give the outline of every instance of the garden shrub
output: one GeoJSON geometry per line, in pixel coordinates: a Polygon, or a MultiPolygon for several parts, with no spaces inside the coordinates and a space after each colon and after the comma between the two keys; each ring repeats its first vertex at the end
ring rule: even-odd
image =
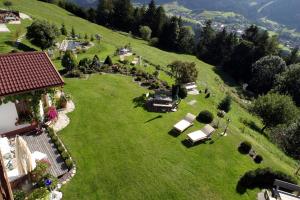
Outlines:
{"type": "Polygon", "coordinates": [[[50,193],[45,187],[41,187],[41,188],[34,189],[32,193],[29,195],[27,199],[30,200],[45,199],[50,193]]]}
{"type": "Polygon", "coordinates": [[[246,172],[240,179],[237,185],[237,189],[239,193],[243,193],[246,192],[246,189],[251,189],[258,188],[263,189],[261,188],[271,189],[275,180],[276,179],[277,179],[288,182],[293,184],[297,184],[297,182],[292,176],[288,175],[283,172],[279,171],[273,171],[272,169],[268,168],[258,168],[258,169],[246,172]]]}
{"type": "Polygon", "coordinates": [[[25,200],[25,198],[26,196],[24,191],[20,190],[16,190],[13,192],[13,196],[14,200],[25,200]]]}
{"type": "Polygon", "coordinates": [[[252,148],[252,146],[250,142],[246,141],[242,142],[241,142],[238,148],[238,151],[243,154],[248,154],[252,148]]]}
{"type": "Polygon", "coordinates": [[[60,144],[61,146],[61,142],[58,140],[54,142],[54,143],[57,148],[60,144]]]}
{"type": "Polygon", "coordinates": [[[41,180],[45,175],[47,170],[50,166],[49,163],[45,162],[42,159],[41,161],[37,161],[36,166],[36,168],[30,173],[31,179],[33,182],[37,182],[41,180]]]}
{"type": "Polygon", "coordinates": [[[213,114],[210,112],[206,110],[202,111],[201,111],[197,117],[197,120],[203,123],[208,124],[212,122],[214,118],[213,114]]]}
{"type": "Polygon", "coordinates": [[[263,161],[263,157],[260,155],[256,155],[254,159],[254,162],[258,164],[259,164],[263,161]]]}
{"type": "Polygon", "coordinates": [[[219,103],[218,108],[220,110],[222,110],[226,112],[227,113],[230,111],[231,107],[231,103],[232,101],[230,96],[229,95],[227,96],[219,103]]]}
{"type": "Polygon", "coordinates": [[[58,138],[55,134],[51,139],[54,144],[56,141],[58,141],[58,138]]]}
{"type": "Polygon", "coordinates": [[[187,91],[185,87],[181,86],[179,88],[179,93],[178,94],[179,98],[184,99],[186,98],[188,94],[187,95],[187,91]]]}
{"type": "Polygon", "coordinates": [[[148,88],[152,90],[155,89],[159,89],[160,88],[160,84],[158,82],[154,82],[150,84],[150,88],[148,88]]]}
{"type": "Polygon", "coordinates": [[[158,77],[159,75],[159,71],[155,71],[154,73],[153,71],[153,76],[158,77]]]}
{"type": "Polygon", "coordinates": [[[70,169],[73,167],[73,162],[70,158],[65,161],[65,162],[69,170],[70,169]]]}
{"type": "Polygon", "coordinates": [[[53,128],[48,128],[48,136],[51,138],[55,135],[54,132],[53,128]]]}
{"type": "Polygon", "coordinates": [[[141,82],[142,78],[138,76],[138,77],[135,78],[135,81],[139,82],[140,80],[141,82]]]}
{"type": "Polygon", "coordinates": [[[80,70],[74,69],[76,70],[72,70],[66,73],[65,76],[65,77],[70,78],[80,78],[82,76],[82,72],[80,70]]]}
{"type": "Polygon", "coordinates": [[[112,66],[113,65],[112,58],[111,60],[110,56],[107,56],[104,62],[105,65],[112,66]]]}
{"type": "Polygon", "coordinates": [[[57,148],[60,153],[61,153],[65,150],[63,146],[62,145],[61,143],[60,146],[59,144],[57,148]]]}
{"type": "Polygon", "coordinates": [[[70,157],[68,152],[64,151],[61,153],[62,158],[65,160],[69,159],[70,157]]]}
{"type": "Polygon", "coordinates": [[[38,187],[45,187],[49,189],[49,190],[53,190],[57,187],[58,181],[58,179],[52,175],[48,173],[49,174],[47,174],[40,180],[39,181],[37,184],[38,187]],[[51,185],[49,186],[46,185],[46,181],[48,180],[51,181],[51,185]]]}
{"type": "Polygon", "coordinates": [[[210,93],[207,93],[205,97],[205,98],[209,98],[210,97],[210,93]]]}

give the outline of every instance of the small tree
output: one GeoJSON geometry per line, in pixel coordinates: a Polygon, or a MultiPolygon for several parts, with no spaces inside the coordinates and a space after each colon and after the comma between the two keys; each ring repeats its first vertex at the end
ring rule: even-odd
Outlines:
{"type": "Polygon", "coordinates": [[[104,64],[111,66],[113,65],[112,58],[111,60],[110,56],[107,56],[104,62],[104,64]]]}
{"type": "Polygon", "coordinates": [[[263,132],[266,128],[274,127],[280,124],[286,124],[291,122],[296,119],[298,112],[299,114],[298,109],[295,105],[291,97],[287,95],[281,95],[277,93],[268,93],[267,95],[263,96],[259,96],[257,100],[254,103],[251,109],[253,113],[261,117],[263,122],[265,126],[262,129],[263,132]]]}
{"type": "Polygon", "coordinates": [[[10,8],[12,6],[12,2],[8,0],[7,0],[3,2],[3,5],[8,8],[10,8]]]}
{"type": "Polygon", "coordinates": [[[64,22],[61,26],[60,30],[62,35],[67,36],[67,33],[68,35],[64,22]]]}
{"type": "Polygon", "coordinates": [[[77,61],[75,56],[72,51],[68,50],[67,50],[64,55],[61,62],[62,66],[68,71],[70,71],[74,69],[74,67],[75,69],[77,65],[77,61]]]}
{"type": "Polygon", "coordinates": [[[58,28],[54,25],[46,21],[36,20],[28,27],[27,28],[27,32],[26,37],[29,41],[38,46],[43,50],[50,47],[54,45],[55,41],[55,40],[60,34],[60,32],[58,28]]]}
{"type": "Polygon", "coordinates": [[[90,41],[94,41],[94,36],[95,35],[91,34],[90,39],[90,41]]]}
{"type": "Polygon", "coordinates": [[[74,39],[76,37],[76,33],[74,27],[72,27],[71,32],[71,37],[74,39]]]}
{"type": "Polygon", "coordinates": [[[86,32],[84,38],[86,40],[88,40],[88,36],[86,32]]]}
{"type": "Polygon", "coordinates": [[[146,26],[141,26],[139,29],[140,34],[142,38],[143,39],[147,41],[149,41],[151,37],[152,31],[150,27],[146,26]]]}
{"type": "Polygon", "coordinates": [[[192,63],[179,61],[174,61],[174,62],[168,65],[168,67],[170,67],[172,75],[176,80],[176,83],[180,85],[183,84],[193,82],[195,82],[197,78],[198,74],[195,63],[193,61],[192,63]]]}
{"type": "Polygon", "coordinates": [[[218,109],[221,110],[225,111],[227,113],[230,111],[231,107],[232,100],[230,96],[228,94],[220,103],[218,106],[218,109]]]}

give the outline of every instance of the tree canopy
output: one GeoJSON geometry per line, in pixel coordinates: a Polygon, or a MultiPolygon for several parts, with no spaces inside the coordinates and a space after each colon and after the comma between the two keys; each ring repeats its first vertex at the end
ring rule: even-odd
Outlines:
{"type": "Polygon", "coordinates": [[[195,82],[197,78],[198,74],[195,63],[191,62],[193,63],[179,61],[175,61],[168,65],[169,66],[171,70],[172,76],[176,79],[176,83],[179,84],[183,84],[191,82],[195,82]]]}
{"type": "Polygon", "coordinates": [[[152,31],[150,28],[151,27],[145,26],[141,26],[139,29],[139,31],[141,35],[142,39],[147,40],[145,41],[149,41],[151,37],[152,31]]]}
{"type": "Polygon", "coordinates": [[[287,95],[283,95],[276,93],[267,93],[269,94],[263,96],[259,96],[254,102],[253,107],[252,105],[251,111],[255,114],[261,117],[263,122],[265,126],[262,130],[262,132],[265,128],[269,128],[274,127],[280,124],[286,124],[291,122],[297,118],[297,114],[299,114],[298,109],[295,105],[291,97],[287,95]]]}
{"type": "Polygon", "coordinates": [[[286,70],[286,64],[284,60],[278,56],[265,56],[267,57],[263,57],[254,63],[251,68],[252,74],[252,78],[250,81],[250,89],[259,94],[265,94],[272,89],[274,84],[276,75],[286,70]]]}
{"type": "Polygon", "coordinates": [[[55,41],[55,40],[60,34],[60,32],[58,28],[53,24],[51,24],[47,21],[35,20],[31,25],[27,27],[27,31],[26,38],[32,42],[34,44],[38,46],[43,50],[48,48],[54,45],[55,41]]]}
{"type": "Polygon", "coordinates": [[[279,92],[283,94],[287,93],[292,96],[297,106],[300,106],[300,64],[297,64],[289,66],[287,70],[277,76],[275,83],[274,89],[279,92]]]}
{"type": "Polygon", "coordinates": [[[271,136],[280,147],[289,155],[297,159],[300,159],[300,120],[297,121],[291,124],[278,126],[271,131],[271,136]]]}
{"type": "Polygon", "coordinates": [[[226,112],[227,113],[231,110],[231,106],[232,100],[230,96],[228,94],[220,103],[218,106],[218,109],[226,112]]]}
{"type": "MultiPolygon", "coordinates": [[[[76,68],[77,66],[77,60],[75,56],[72,51],[68,50],[67,50],[63,56],[62,60],[61,61],[62,66],[68,71],[70,71],[76,68]]],[[[83,64],[83,60],[82,63],[80,64],[83,64]]]]}

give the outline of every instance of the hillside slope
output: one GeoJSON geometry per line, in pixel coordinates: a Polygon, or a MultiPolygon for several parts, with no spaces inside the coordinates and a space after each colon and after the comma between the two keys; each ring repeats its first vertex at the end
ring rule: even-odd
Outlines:
{"type": "MultiPolygon", "coordinates": [[[[185,7],[195,11],[196,10],[224,11],[225,12],[235,12],[244,16],[251,20],[258,20],[259,18],[266,17],[269,19],[288,26],[292,28],[297,28],[300,32],[300,24],[298,23],[300,19],[300,10],[299,12],[300,4],[300,0],[245,0],[241,1],[233,0],[177,0],[178,4],[185,7]]],[[[98,0],[72,0],[76,3],[82,6],[87,7],[94,7],[98,4],[98,0]]],[[[156,0],[157,4],[162,4],[167,3],[174,2],[174,0],[156,0]]],[[[143,4],[148,4],[150,0],[133,0],[133,2],[143,4]]]]}
{"type": "MultiPolygon", "coordinates": [[[[79,18],[54,5],[32,0],[13,0],[13,8],[21,11],[37,19],[45,19],[60,26],[63,22],[70,31],[73,26],[78,34],[102,34],[103,40],[85,53],[78,56],[80,58],[96,54],[103,59],[114,52],[117,47],[130,43],[134,51],[148,60],[163,67],[175,60],[187,61],[196,63],[199,74],[197,82],[203,91],[207,87],[211,92],[211,97],[207,100],[203,95],[197,98],[199,104],[195,107],[191,107],[184,101],[179,112],[163,115],[161,121],[157,120],[152,123],[144,122],[158,115],[154,113],[147,113],[141,108],[133,110],[132,99],[146,91],[132,82],[131,78],[114,75],[92,76],[89,80],[73,79],[66,79],[66,90],[74,96],[77,108],[71,115],[71,125],[61,133],[62,138],[72,154],[78,165],[78,172],[74,179],[63,188],[66,199],[83,199],[90,195],[91,199],[128,199],[135,197],[142,199],[156,199],[160,194],[162,199],[186,199],[191,197],[189,187],[194,191],[194,196],[202,195],[205,199],[217,200],[222,199],[238,200],[242,199],[249,200],[254,199],[257,191],[251,190],[242,195],[238,194],[235,189],[238,178],[248,170],[269,166],[290,173],[294,171],[295,162],[286,156],[262,135],[246,127],[240,122],[241,118],[250,119],[254,124],[261,125],[259,120],[251,115],[236,102],[228,116],[231,120],[229,136],[213,144],[200,145],[194,148],[187,148],[179,141],[187,136],[183,134],[178,138],[174,138],[167,133],[174,123],[188,112],[197,113],[202,110],[207,109],[216,112],[216,107],[220,101],[228,92],[235,96],[236,85],[231,79],[216,68],[199,60],[194,56],[172,53],[149,46],[145,41],[133,38],[124,33],[119,33],[79,18]],[[242,156],[237,152],[236,147],[241,140],[249,140],[253,145],[256,151],[261,153],[265,158],[263,164],[258,166],[246,156],[242,156]],[[241,135],[241,127],[248,131],[241,135]],[[116,169],[116,173],[112,173],[112,169],[116,169]],[[99,132],[93,132],[95,127],[99,132]],[[122,134],[121,138],[116,134],[122,134]],[[144,191],[139,193],[139,189],[144,191]],[[209,177],[206,172],[210,173],[209,177]]],[[[60,68],[60,61],[55,59],[56,66],[60,68]]],[[[200,128],[200,124],[195,127],[193,128],[200,128]]],[[[193,100],[192,96],[187,100],[193,100]]],[[[4,48],[7,53],[8,48],[4,48]]]]}

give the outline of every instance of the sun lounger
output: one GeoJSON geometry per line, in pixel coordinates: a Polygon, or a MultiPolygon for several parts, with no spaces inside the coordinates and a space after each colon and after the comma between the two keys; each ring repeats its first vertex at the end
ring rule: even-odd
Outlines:
{"type": "Polygon", "coordinates": [[[187,135],[189,141],[193,144],[200,141],[210,139],[211,137],[211,136],[215,130],[213,127],[208,124],[207,124],[203,129],[193,132],[187,135]]]}
{"type": "Polygon", "coordinates": [[[185,119],[183,119],[174,125],[174,128],[175,130],[180,132],[181,133],[194,124],[193,123],[193,122],[196,118],[196,116],[192,115],[194,114],[189,113],[183,118],[185,119]]]}

